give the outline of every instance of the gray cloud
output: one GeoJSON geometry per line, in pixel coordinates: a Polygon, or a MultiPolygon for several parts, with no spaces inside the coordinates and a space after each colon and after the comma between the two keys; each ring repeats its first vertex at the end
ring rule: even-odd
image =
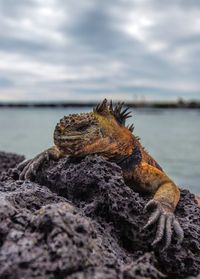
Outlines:
{"type": "Polygon", "coordinates": [[[145,95],[150,99],[170,99],[179,97],[190,98],[199,98],[200,84],[198,74],[200,70],[200,60],[199,56],[200,44],[200,6],[197,1],[184,1],[176,0],[172,2],[155,0],[140,0],[80,1],[49,0],[45,1],[33,0],[0,0],[0,100],[33,99],[47,100],[64,99],[100,99],[105,96],[117,99],[123,98],[132,100],[133,96],[145,95]]]}

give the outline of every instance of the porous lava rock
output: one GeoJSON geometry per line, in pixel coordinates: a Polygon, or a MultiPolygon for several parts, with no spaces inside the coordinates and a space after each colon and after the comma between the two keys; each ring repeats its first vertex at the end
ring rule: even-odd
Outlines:
{"type": "Polygon", "coordinates": [[[143,210],[145,204],[151,197],[138,194],[131,188],[125,185],[120,167],[99,156],[89,156],[78,161],[67,158],[63,158],[57,162],[46,163],[38,172],[34,182],[17,180],[18,174],[16,170],[4,177],[0,183],[0,278],[55,278],[86,279],[99,278],[112,279],[116,278],[120,279],[169,278],[187,278],[191,276],[196,277],[200,272],[200,208],[194,198],[193,194],[186,190],[181,190],[181,198],[175,214],[184,230],[185,236],[182,245],[178,244],[175,236],[169,249],[162,251],[162,244],[153,249],[151,244],[155,235],[155,226],[148,230],[142,230],[149,216],[143,210]]]}
{"type": "Polygon", "coordinates": [[[0,173],[1,173],[8,170],[9,168],[13,168],[18,164],[26,158],[22,155],[18,155],[13,153],[8,153],[0,151],[0,173]]]}

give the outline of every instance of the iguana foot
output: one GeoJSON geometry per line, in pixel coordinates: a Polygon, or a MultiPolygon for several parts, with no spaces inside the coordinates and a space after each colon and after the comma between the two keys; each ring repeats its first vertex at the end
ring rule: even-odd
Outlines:
{"type": "Polygon", "coordinates": [[[147,223],[144,227],[144,229],[145,229],[154,224],[157,223],[157,230],[155,239],[152,244],[152,246],[154,246],[160,242],[164,237],[165,240],[165,245],[163,248],[163,250],[167,249],[170,246],[173,232],[172,229],[174,230],[178,238],[178,242],[181,243],[184,237],[184,233],[179,223],[167,205],[164,205],[158,201],[154,200],[150,200],[145,206],[145,210],[150,211],[154,210],[153,211],[147,223]]]}
{"type": "Polygon", "coordinates": [[[17,170],[20,172],[19,179],[24,180],[30,180],[34,178],[35,177],[38,170],[46,160],[47,163],[50,159],[57,160],[62,157],[62,155],[58,148],[55,146],[52,147],[39,154],[34,158],[26,161],[24,161],[17,166],[17,170]]]}
{"type": "Polygon", "coordinates": [[[17,167],[18,170],[21,171],[20,176],[19,174],[19,179],[22,180],[30,180],[34,178],[35,177],[38,170],[44,162],[45,161],[49,161],[49,154],[48,150],[41,153],[34,158],[30,160],[25,161],[19,164],[17,167]]]}

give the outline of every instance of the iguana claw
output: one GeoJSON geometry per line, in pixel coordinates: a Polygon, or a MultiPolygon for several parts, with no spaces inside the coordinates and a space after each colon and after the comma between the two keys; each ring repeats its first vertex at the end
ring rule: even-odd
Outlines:
{"type": "Polygon", "coordinates": [[[157,223],[157,230],[155,239],[152,244],[152,246],[154,246],[158,244],[164,237],[165,239],[165,245],[163,248],[163,250],[167,249],[170,246],[173,232],[172,233],[172,228],[173,228],[178,238],[179,243],[181,243],[184,237],[184,234],[182,229],[179,223],[172,212],[167,211],[165,208],[159,201],[151,200],[146,204],[145,209],[148,211],[153,209],[153,211],[147,223],[144,227],[144,229],[145,229],[154,224],[157,223]]]}
{"type": "Polygon", "coordinates": [[[17,168],[21,172],[19,176],[19,179],[24,180],[29,180],[33,178],[35,176],[37,171],[43,163],[44,161],[48,161],[49,159],[49,155],[47,151],[41,153],[34,158],[30,160],[25,161],[19,164],[17,168]]]}
{"type": "Polygon", "coordinates": [[[25,160],[18,164],[17,166],[17,170],[22,171],[31,160],[30,158],[29,160],[25,160]]]}

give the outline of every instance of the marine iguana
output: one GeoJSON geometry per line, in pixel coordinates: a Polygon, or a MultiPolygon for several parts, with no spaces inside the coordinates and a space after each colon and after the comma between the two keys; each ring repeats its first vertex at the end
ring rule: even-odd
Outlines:
{"type": "Polygon", "coordinates": [[[78,157],[83,157],[87,155],[96,154],[101,155],[107,159],[116,163],[121,167],[126,184],[133,187],[134,184],[134,190],[153,194],[153,198],[145,205],[145,211],[151,211],[148,221],[144,227],[144,230],[156,224],[157,228],[155,239],[152,244],[153,246],[159,244],[164,238],[165,242],[164,249],[168,248],[171,243],[173,231],[177,234],[178,241],[182,242],[184,235],[183,231],[178,221],[175,217],[174,212],[180,197],[180,191],[176,184],[168,177],[159,165],[142,146],[138,138],[133,133],[134,126],[125,126],[126,119],[131,116],[128,108],[122,109],[124,103],[119,103],[114,107],[111,100],[109,104],[105,98],[104,101],[93,109],[93,112],[64,116],[56,126],[54,132],[54,146],[46,150],[30,160],[21,163],[17,168],[21,171],[19,179],[31,179],[37,175],[37,171],[42,165],[45,160],[57,160],[65,156],[78,157]]]}

